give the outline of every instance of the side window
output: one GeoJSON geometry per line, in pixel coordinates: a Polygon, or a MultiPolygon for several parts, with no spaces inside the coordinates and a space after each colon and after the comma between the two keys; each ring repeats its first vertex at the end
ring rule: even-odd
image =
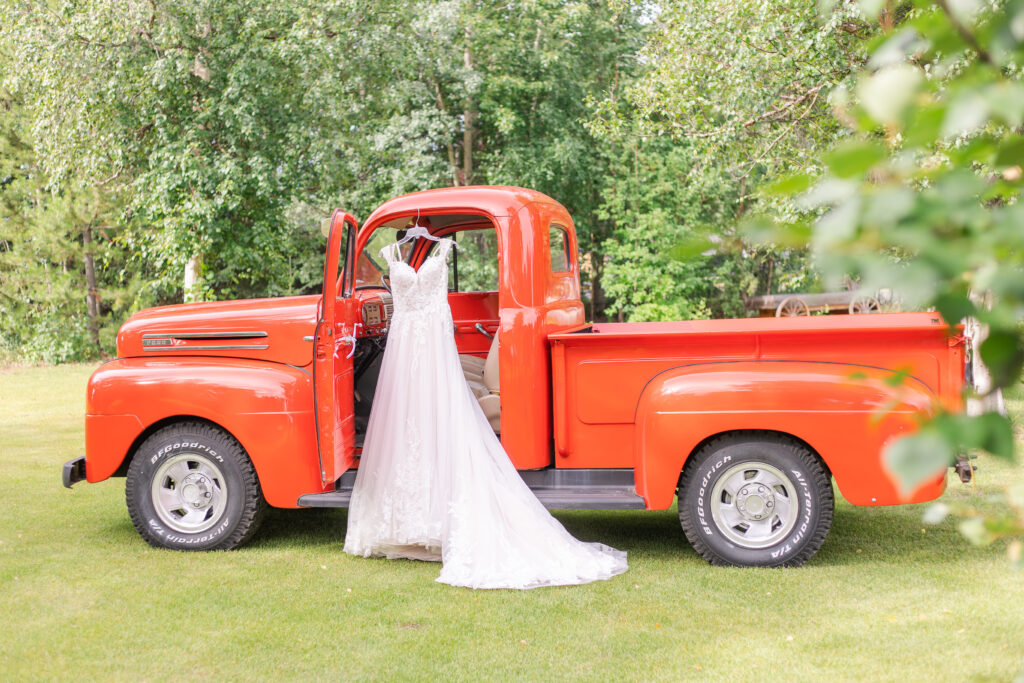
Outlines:
{"type": "Polygon", "coordinates": [[[570,272],[570,256],[568,252],[568,238],[565,228],[553,224],[549,229],[550,263],[552,273],[563,273],[570,272]]]}
{"type": "Polygon", "coordinates": [[[352,296],[354,267],[353,266],[353,257],[356,227],[346,221],[345,227],[346,231],[342,241],[340,259],[342,271],[339,289],[338,290],[342,297],[348,297],[352,296]]]}
{"type": "Polygon", "coordinates": [[[492,228],[462,231],[451,236],[455,239],[459,249],[452,249],[448,254],[449,278],[449,291],[472,292],[490,292],[498,290],[498,252],[496,231],[492,228]]]}

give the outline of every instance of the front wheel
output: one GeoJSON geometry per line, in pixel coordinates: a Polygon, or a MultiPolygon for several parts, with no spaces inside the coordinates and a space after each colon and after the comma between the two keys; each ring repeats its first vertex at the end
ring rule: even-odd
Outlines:
{"type": "Polygon", "coordinates": [[[257,530],[266,507],[253,466],[239,443],[224,431],[205,423],[189,422],[166,427],[155,432],[138,449],[128,469],[126,485],[126,501],[132,521],[141,536],[152,546],[183,550],[233,549],[247,541],[257,530]]]}
{"type": "Polygon", "coordinates": [[[769,434],[724,436],[711,441],[692,457],[684,469],[678,493],[680,522],[687,538],[696,551],[712,564],[740,566],[800,566],[818,551],[828,534],[833,515],[834,498],[829,475],[817,456],[804,446],[769,434]]]}

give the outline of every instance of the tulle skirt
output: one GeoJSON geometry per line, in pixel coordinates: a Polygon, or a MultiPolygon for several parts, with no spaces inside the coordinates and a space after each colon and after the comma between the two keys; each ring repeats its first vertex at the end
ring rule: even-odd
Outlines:
{"type": "Polygon", "coordinates": [[[543,586],[579,584],[612,577],[627,570],[626,553],[598,543],[575,540],[541,504],[518,475],[465,380],[454,340],[450,309],[442,309],[396,313],[392,321],[348,515],[344,551],[355,555],[442,561],[439,582],[464,587],[525,589],[543,586]]]}

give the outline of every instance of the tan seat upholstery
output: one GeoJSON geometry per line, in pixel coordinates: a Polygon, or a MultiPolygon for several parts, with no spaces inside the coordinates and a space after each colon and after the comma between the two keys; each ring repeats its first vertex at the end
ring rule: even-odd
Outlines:
{"type": "MultiPolygon", "coordinates": [[[[499,367],[499,341],[496,333],[491,345],[486,360],[482,362],[482,366],[479,376],[467,370],[465,361],[463,363],[464,372],[468,383],[496,434],[500,434],[500,390],[499,367]]],[[[466,355],[459,358],[465,359],[466,355]]]]}
{"type": "Polygon", "coordinates": [[[460,361],[467,380],[476,382],[482,384],[483,378],[483,369],[486,362],[484,358],[468,354],[461,354],[460,361]]]}

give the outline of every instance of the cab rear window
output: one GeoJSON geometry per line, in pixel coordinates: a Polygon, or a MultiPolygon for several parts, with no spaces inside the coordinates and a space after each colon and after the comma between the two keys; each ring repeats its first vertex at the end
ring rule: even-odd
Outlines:
{"type": "Polygon", "coordinates": [[[568,240],[565,228],[553,224],[549,229],[550,263],[552,273],[564,273],[570,271],[570,266],[568,250],[568,240]]]}

